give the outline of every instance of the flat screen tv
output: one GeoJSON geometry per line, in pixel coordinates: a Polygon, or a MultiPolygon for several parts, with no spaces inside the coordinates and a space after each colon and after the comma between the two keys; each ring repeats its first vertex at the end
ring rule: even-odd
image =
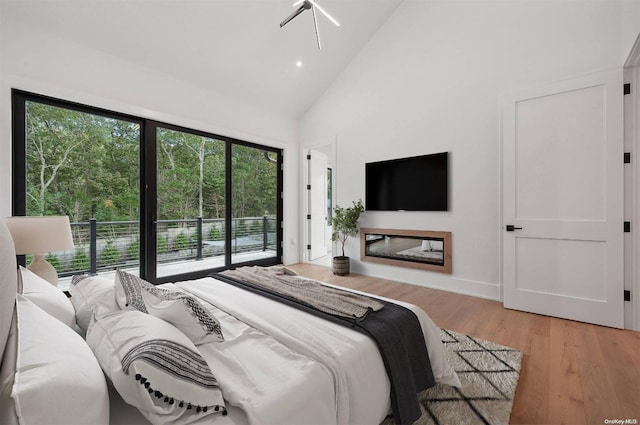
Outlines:
{"type": "Polygon", "coordinates": [[[366,189],[365,208],[369,211],[448,211],[448,152],[433,154],[376,162],[366,163],[366,189]]]}

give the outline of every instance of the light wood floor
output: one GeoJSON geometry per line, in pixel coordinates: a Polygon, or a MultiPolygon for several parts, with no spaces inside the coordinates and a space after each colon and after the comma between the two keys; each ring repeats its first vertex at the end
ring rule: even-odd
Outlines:
{"type": "Polygon", "coordinates": [[[521,373],[510,420],[511,424],[604,424],[605,419],[635,419],[628,424],[640,424],[640,332],[620,330],[506,309],[499,302],[406,284],[383,279],[353,274],[344,277],[334,276],[329,268],[308,264],[295,264],[292,268],[302,275],[330,283],[416,304],[426,311],[438,326],[488,340],[519,349],[524,353],[521,373]]]}

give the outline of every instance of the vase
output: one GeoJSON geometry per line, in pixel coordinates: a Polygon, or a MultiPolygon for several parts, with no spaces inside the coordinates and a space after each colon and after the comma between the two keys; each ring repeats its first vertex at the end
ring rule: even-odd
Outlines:
{"type": "Polygon", "coordinates": [[[348,275],[350,272],[350,257],[346,256],[337,256],[333,258],[333,274],[341,276],[348,275]]]}

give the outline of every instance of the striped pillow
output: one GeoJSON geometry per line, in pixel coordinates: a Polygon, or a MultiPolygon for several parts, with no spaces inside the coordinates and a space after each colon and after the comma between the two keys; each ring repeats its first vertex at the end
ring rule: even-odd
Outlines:
{"type": "Polygon", "coordinates": [[[158,317],[172,324],[184,333],[193,343],[197,345],[209,342],[222,342],[224,339],[219,322],[196,298],[179,290],[173,290],[155,286],[134,275],[118,270],[115,277],[116,299],[121,309],[136,310],[158,317]]]}
{"type": "Polygon", "coordinates": [[[193,415],[227,414],[223,396],[216,379],[207,363],[193,343],[182,333],[170,324],[160,319],[138,311],[121,310],[95,317],[90,324],[86,339],[104,371],[111,380],[115,388],[126,402],[136,407],[153,423],[165,423],[170,422],[189,423],[194,420],[193,415]]]}

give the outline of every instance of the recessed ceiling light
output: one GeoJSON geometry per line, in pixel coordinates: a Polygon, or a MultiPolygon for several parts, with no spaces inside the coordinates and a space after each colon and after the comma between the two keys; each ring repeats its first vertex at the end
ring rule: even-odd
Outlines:
{"type": "Polygon", "coordinates": [[[296,64],[295,64],[297,68],[301,68],[303,66],[303,62],[300,60],[296,61],[296,64]]]}

